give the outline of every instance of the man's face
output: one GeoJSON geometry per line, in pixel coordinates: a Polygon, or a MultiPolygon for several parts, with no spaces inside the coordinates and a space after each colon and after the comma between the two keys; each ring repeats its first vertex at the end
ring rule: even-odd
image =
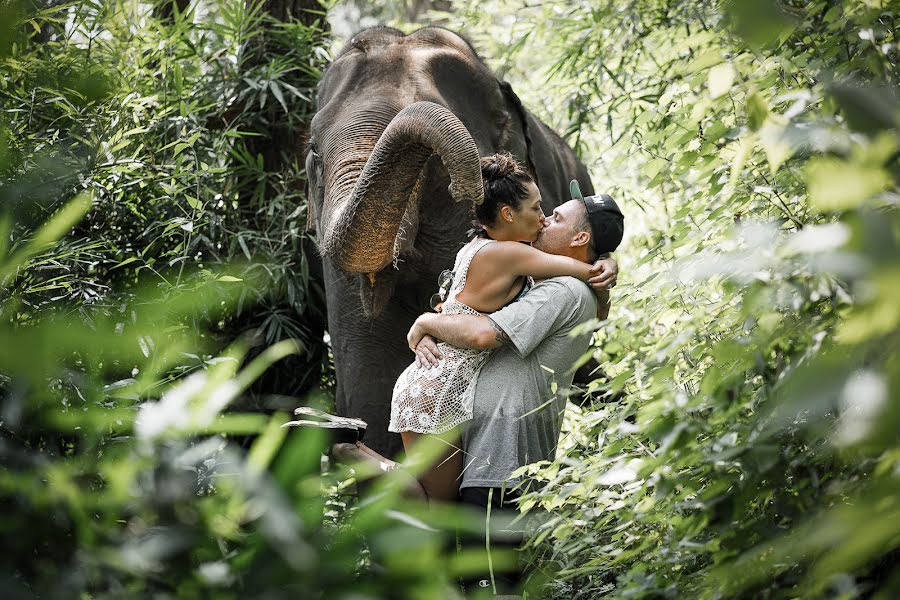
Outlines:
{"type": "Polygon", "coordinates": [[[533,246],[542,251],[553,254],[562,255],[571,255],[573,250],[571,243],[578,232],[577,226],[583,222],[586,209],[581,201],[573,199],[556,208],[551,215],[546,217],[545,224],[533,246]]]}

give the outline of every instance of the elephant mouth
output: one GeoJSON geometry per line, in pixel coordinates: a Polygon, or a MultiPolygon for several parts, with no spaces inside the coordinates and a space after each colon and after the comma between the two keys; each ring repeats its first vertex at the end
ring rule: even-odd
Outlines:
{"type": "Polygon", "coordinates": [[[360,299],[364,316],[370,320],[380,317],[393,295],[397,279],[388,271],[379,273],[360,274],[360,299]]]}

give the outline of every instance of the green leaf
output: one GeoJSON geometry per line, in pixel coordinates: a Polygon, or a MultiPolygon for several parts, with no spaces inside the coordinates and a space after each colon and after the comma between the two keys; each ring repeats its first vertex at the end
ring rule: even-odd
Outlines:
{"type": "Polygon", "coordinates": [[[279,103],[286,113],[288,110],[282,91],[276,82],[271,81],[269,87],[279,103]]]}
{"type": "Polygon", "coordinates": [[[761,48],[774,43],[793,30],[794,22],[775,0],[733,0],[724,4],[731,26],[749,45],[755,48],[761,48]]]}
{"type": "Polygon", "coordinates": [[[130,264],[139,260],[139,258],[137,257],[130,257],[120,262],[110,269],[116,269],[126,265],[130,264]]]}
{"type": "Polygon", "coordinates": [[[771,121],[767,121],[763,126],[759,133],[759,141],[765,153],[772,174],[774,175],[778,170],[791,155],[793,151],[784,136],[784,129],[771,121]]]}
{"type": "Polygon", "coordinates": [[[239,244],[247,260],[252,260],[252,258],[248,247],[242,236],[239,235],[237,238],[239,244]]]}
{"type": "Polygon", "coordinates": [[[723,63],[711,68],[708,75],[708,86],[710,94],[712,98],[717,98],[726,94],[730,91],[736,77],[736,73],[734,67],[729,63],[723,63]]]}
{"type": "Polygon", "coordinates": [[[82,192],[70,201],[44,223],[38,230],[30,241],[18,252],[9,258],[7,262],[0,262],[0,281],[8,275],[26,263],[29,258],[53,245],[66,234],[85,216],[92,206],[92,195],[87,192],[82,192]]]}
{"type": "Polygon", "coordinates": [[[289,430],[281,426],[291,419],[286,413],[274,413],[270,419],[265,429],[254,442],[247,457],[247,465],[253,473],[260,474],[268,468],[282,444],[289,430]]]}
{"type": "Polygon", "coordinates": [[[759,93],[754,92],[746,99],[746,108],[748,124],[751,130],[756,131],[760,129],[767,118],[769,114],[769,109],[766,102],[759,93]]]}
{"type": "Polygon", "coordinates": [[[92,205],[92,195],[87,192],[83,192],[70,201],[41,227],[33,238],[31,244],[37,249],[56,242],[81,220],[90,209],[92,205]]]}
{"type": "Polygon", "coordinates": [[[900,269],[894,269],[874,275],[872,282],[877,292],[876,298],[869,305],[856,307],[840,324],[837,334],[838,340],[843,344],[857,344],[874,337],[896,332],[900,323],[900,305],[897,301],[897,297],[900,292],[900,269]]]}
{"type": "Polygon", "coordinates": [[[872,165],[856,164],[831,157],[812,159],[805,171],[811,204],[818,209],[825,212],[845,210],[855,208],[874,195],[885,190],[892,182],[890,175],[882,168],[872,165]]]}
{"type": "Polygon", "coordinates": [[[203,206],[203,203],[193,196],[186,193],[185,198],[187,202],[191,207],[192,209],[197,210],[202,210],[203,206]]]}
{"type": "Polygon", "coordinates": [[[724,60],[720,49],[714,48],[715,49],[708,50],[702,53],[689,63],[688,63],[684,69],[685,74],[697,73],[719,64],[724,60]]]}
{"type": "Polygon", "coordinates": [[[828,91],[837,101],[841,107],[849,125],[856,130],[871,134],[885,130],[897,130],[900,126],[900,106],[893,92],[887,89],[880,89],[872,87],[861,87],[837,83],[828,86],[828,91]]]}

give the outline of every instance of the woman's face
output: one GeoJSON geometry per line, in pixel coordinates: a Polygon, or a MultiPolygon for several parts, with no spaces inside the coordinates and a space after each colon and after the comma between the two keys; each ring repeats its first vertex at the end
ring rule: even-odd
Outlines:
{"type": "Polygon", "coordinates": [[[513,215],[513,225],[516,233],[515,237],[520,241],[534,242],[545,225],[545,219],[541,204],[541,195],[537,186],[532,182],[527,182],[526,187],[528,194],[517,209],[510,208],[513,215]]]}

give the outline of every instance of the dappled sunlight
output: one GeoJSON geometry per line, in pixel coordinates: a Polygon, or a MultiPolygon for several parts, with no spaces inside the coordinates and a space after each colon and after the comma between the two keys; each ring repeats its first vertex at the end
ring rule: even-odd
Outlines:
{"type": "MultiPolygon", "coordinates": [[[[464,598],[459,580],[491,571],[479,598],[492,595],[495,572],[528,563],[526,598],[897,597],[900,544],[900,359],[900,293],[898,8],[888,2],[853,0],[527,2],[515,0],[295,3],[220,0],[108,3],[78,0],[68,3],[8,2],[0,13],[0,387],[0,498],[7,509],[0,586],[10,597],[133,597],[464,598]],[[297,406],[333,411],[339,385],[371,393],[375,376],[335,382],[335,354],[355,340],[326,330],[363,313],[325,308],[327,273],[307,225],[316,147],[309,140],[320,77],[334,54],[359,26],[381,22],[409,32],[433,23],[464,34],[499,79],[509,81],[523,103],[574,147],[590,171],[593,191],[612,194],[626,216],[626,235],[615,256],[621,270],[608,320],[590,319],[574,332],[591,334],[592,344],[576,365],[593,368],[565,410],[555,456],[514,469],[518,511],[485,512],[410,496],[408,487],[447,452],[446,442],[429,440],[411,458],[342,465],[330,452],[334,433],[322,427],[290,427],[297,406]],[[518,530],[528,532],[521,552],[499,547],[518,530]],[[287,22],[271,16],[276,7],[295,11],[287,22]]],[[[412,304],[416,272],[395,284],[400,301],[412,304]]],[[[367,359],[386,372],[388,346],[373,343],[367,359]]]]}

